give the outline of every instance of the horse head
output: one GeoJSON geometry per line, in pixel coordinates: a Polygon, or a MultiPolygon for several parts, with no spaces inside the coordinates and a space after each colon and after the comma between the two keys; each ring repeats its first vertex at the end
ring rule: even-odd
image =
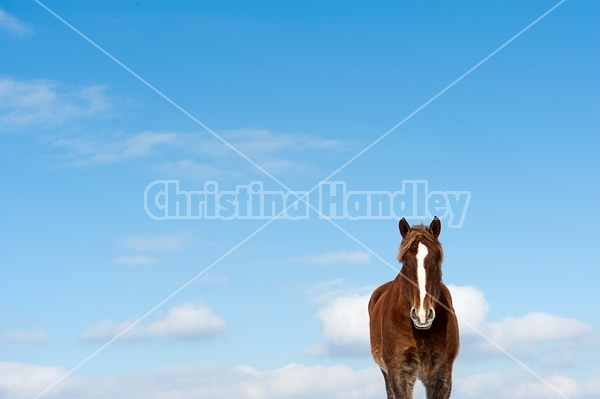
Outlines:
{"type": "Polygon", "coordinates": [[[422,224],[411,226],[403,217],[399,223],[399,228],[402,239],[399,252],[398,259],[403,265],[400,273],[407,281],[406,288],[404,294],[410,303],[409,316],[415,328],[422,330],[430,328],[435,318],[435,306],[438,301],[440,294],[442,279],[441,267],[443,259],[443,250],[438,238],[441,231],[441,222],[436,216],[428,227],[422,224]]]}

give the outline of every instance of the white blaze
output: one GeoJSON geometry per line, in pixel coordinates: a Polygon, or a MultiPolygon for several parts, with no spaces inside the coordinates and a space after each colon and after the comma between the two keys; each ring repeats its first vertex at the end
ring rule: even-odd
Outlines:
{"type": "Polygon", "coordinates": [[[418,247],[418,251],[416,256],[417,260],[417,282],[419,289],[420,297],[420,301],[418,311],[419,320],[423,325],[426,321],[426,312],[424,308],[424,303],[426,292],[426,273],[425,269],[424,264],[425,259],[428,254],[428,249],[423,243],[419,243],[418,247]]]}

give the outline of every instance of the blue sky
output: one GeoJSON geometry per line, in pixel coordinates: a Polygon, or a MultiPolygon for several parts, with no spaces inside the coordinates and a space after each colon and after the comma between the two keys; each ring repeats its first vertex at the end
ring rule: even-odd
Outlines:
{"type": "MultiPolygon", "coordinates": [[[[384,384],[369,354],[363,305],[374,288],[393,277],[399,237],[396,220],[336,220],[357,242],[312,211],[306,220],[275,220],[233,252],[228,251],[262,226],[267,220],[153,220],[144,210],[144,189],[155,180],[177,180],[183,190],[201,190],[205,182],[216,181],[224,191],[259,180],[266,190],[282,190],[279,185],[32,0],[4,2],[0,9],[0,144],[3,220],[0,260],[3,272],[0,287],[0,398],[34,398],[124,329],[227,253],[223,259],[41,397],[53,398],[168,397],[179,391],[183,397],[314,398],[382,398],[384,384]]],[[[452,229],[443,218],[444,281],[452,287],[461,323],[462,351],[455,368],[455,397],[591,398],[600,396],[599,382],[600,314],[597,308],[599,188],[598,135],[599,4],[568,0],[330,179],[345,182],[350,191],[401,191],[403,181],[426,180],[430,191],[471,192],[463,225],[452,229]],[[560,392],[562,396],[510,357],[492,348],[468,326],[472,325],[560,392]]],[[[49,1],[43,3],[182,108],[293,190],[309,190],[556,4],[551,1],[432,2],[267,2],[49,1]]]]}

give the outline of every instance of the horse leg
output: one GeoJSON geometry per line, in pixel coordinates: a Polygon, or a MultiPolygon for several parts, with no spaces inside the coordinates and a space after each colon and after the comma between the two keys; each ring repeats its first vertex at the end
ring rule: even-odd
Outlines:
{"type": "Polygon", "coordinates": [[[391,389],[387,373],[382,369],[381,369],[383,376],[384,376],[387,399],[395,399],[395,397],[391,389]]]}
{"type": "Polygon", "coordinates": [[[442,367],[427,377],[423,383],[426,389],[426,399],[449,399],[450,397],[452,385],[452,365],[442,367]]]}
{"type": "Polygon", "coordinates": [[[414,385],[416,380],[418,363],[411,355],[406,355],[401,358],[396,367],[388,368],[388,374],[389,384],[393,393],[393,399],[412,399],[413,397],[414,385]]]}

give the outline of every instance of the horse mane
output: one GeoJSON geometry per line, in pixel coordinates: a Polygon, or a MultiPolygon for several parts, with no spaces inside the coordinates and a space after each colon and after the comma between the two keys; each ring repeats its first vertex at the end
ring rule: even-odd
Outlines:
{"type": "Polygon", "coordinates": [[[404,255],[409,248],[416,242],[422,242],[428,246],[432,250],[436,250],[440,255],[440,265],[443,260],[443,250],[441,245],[436,237],[432,233],[428,226],[421,224],[411,226],[410,230],[405,238],[400,242],[399,251],[397,259],[401,262],[404,255]]]}

